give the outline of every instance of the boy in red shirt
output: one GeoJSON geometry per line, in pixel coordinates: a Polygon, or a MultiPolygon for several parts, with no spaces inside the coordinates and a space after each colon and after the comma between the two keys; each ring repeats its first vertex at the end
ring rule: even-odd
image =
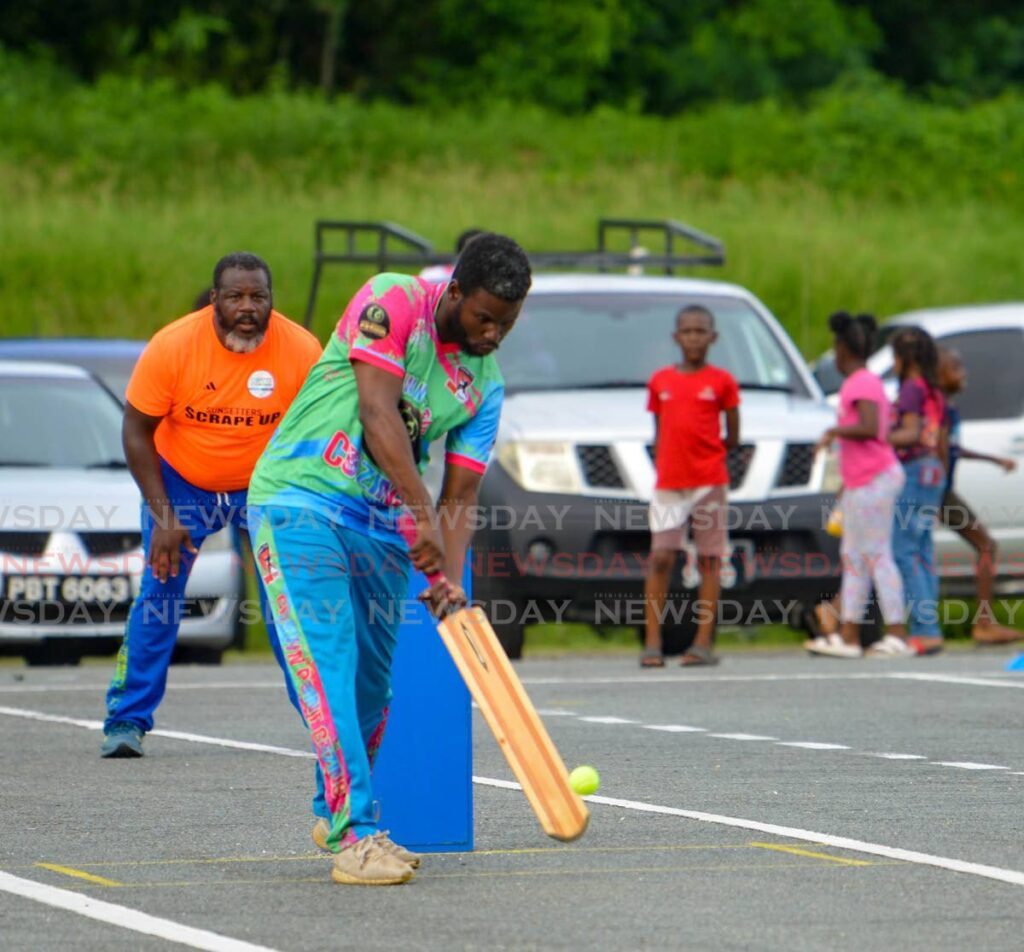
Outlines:
{"type": "Polygon", "coordinates": [[[698,598],[698,627],[693,643],[679,662],[684,666],[717,664],[718,658],[712,653],[720,585],[721,560],[727,553],[727,449],[739,445],[739,386],[730,373],[706,363],[707,352],[717,338],[714,315],[704,306],[690,305],[678,312],[674,337],[682,352],[682,363],[657,370],[648,383],[648,408],[655,416],[655,451],[656,485],[649,513],[652,541],[645,591],[646,639],[640,661],[641,667],[663,667],[661,624],[671,576],[678,551],[684,548],[687,524],[696,550],[701,581],[698,598]],[[723,441],[721,419],[724,412],[726,433],[723,441]]]}

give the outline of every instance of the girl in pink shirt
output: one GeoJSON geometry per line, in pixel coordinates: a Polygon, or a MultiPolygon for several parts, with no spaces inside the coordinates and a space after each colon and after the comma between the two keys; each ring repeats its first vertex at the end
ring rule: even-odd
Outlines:
{"type": "Polygon", "coordinates": [[[830,316],[829,325],[833,333],[836,366],[846,379],[839,393],[838,425],[824,432],[815,449],[822,450],[838,439],[840,473],[843,484],[843,533],[841,549],[843,568],[840,598],[840,632],[811,639],[804,646],[813,653],[846,658],[861,657],[860,627],[873,582],[888,633],[867,650],[872,655],[911,656],[915,652],[906,644],[905,611],[902,579],[892,556],[893,509],[904,484],[904,472],[887,437],[890,427],[890,407],[880,379],[866,368],[866,359],[872,351],[876,329],[875,318],[864,314],[854,317],[843,311],[830,316]]]}

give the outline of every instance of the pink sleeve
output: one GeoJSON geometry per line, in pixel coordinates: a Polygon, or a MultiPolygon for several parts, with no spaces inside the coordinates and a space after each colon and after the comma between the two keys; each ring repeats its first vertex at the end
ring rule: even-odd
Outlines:
{"type": "Polygon", "coordinates": [[[337,335],[349,343],[349,360],[361,360],[402,378],[405,372],[406,350],[415,321],[416,312],[403,295],[388,293],[375,295],[372,281],[364,285],[349,304],[341,318],[336,330],[337,335]]]}

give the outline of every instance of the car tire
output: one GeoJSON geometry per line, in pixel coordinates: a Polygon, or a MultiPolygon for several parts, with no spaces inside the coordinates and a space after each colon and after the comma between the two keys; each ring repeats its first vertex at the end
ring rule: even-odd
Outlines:
{"type": "Polygon", "coordinates": [[[521,625],[509,624],[495,627],[495,632],[509,659],[514,660],[520,659],[523,654],[525,638],[525,628],[521,625]]]}
{"type": "Polygon", "coordinates": [[[70,666],[76,666],[80,664],[82,656],[81,650],[75,645],[58,642],[48,642],[25,649],[23,656],[27,665],[31,667],[70,666]]]}
{"type": "Polygon", "coordinates": [[[688,620],[679,624],[667,625],[663,628],[662,637],[662,648],[663,654],[672,656],[684,654],[693,642],[697,629],[697,620],[688,620]]]}
{"type": "MultiPolygon", "coordinates": [[[[662,653],[667,656],[683,655],[692,643],[696,634],[697,626],[696,620],[690,620],[677,624],[665,625],[662,630],[662,653]]],[[[636,631],[638,642],[642,647],[645,643],[646,634],[644,628],[638,627],[636,631]]]]}
{"type": "Polygon", "coordinates": [[[175,647],[172,657],[171,664],[177,664],[220,665],[223,660],[223,649],[214,648],[198,645],[180,645],[175,647]]]}

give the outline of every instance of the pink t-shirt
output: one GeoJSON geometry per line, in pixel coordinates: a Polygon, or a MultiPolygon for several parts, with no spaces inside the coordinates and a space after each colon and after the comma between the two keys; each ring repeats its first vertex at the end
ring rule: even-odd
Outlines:
{"type": "Polygon", "coordinates": [[[875,402],[878,410],[878,432],[875,438],[865,440],[839,439],[839,463],[842,482],[846,488],[857,488],[868,484],[879,474],[898,464],[898,460],[894,450],[887,440],[887,435],[891,427],[891,408],[880,378],[865,368],[861,368],[846,378],[839,392],[838,425],[843,426],[858,423],[859,415],[856,404],[861,401],[875,402]]]}

